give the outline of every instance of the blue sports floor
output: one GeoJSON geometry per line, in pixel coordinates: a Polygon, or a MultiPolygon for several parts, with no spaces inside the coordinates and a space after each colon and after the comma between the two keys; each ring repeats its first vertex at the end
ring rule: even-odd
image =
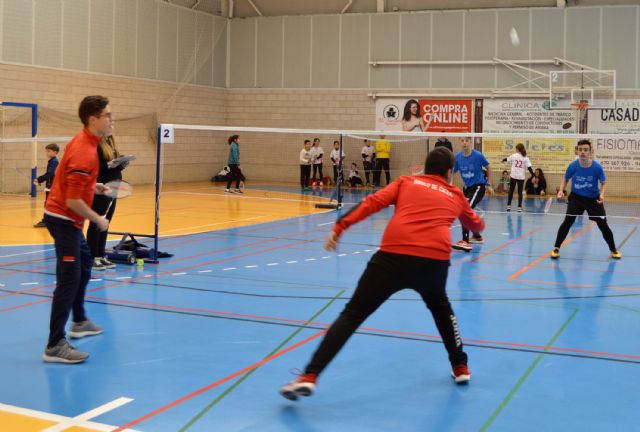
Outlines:
{"type": "MultiPolygon", "coordinates": [[[[542,213],[540,201],[527,200],[524,213],[502,213],[504,197],[493,197],[481,203],[487,225],[484,245],[476,245],[472,253],[452,253],[448,290],[469,355],[472,380],[469,386],[455,386],[449,375],[449,365],[430,314],[414,292],[402,291],[371,316],[320,378],[316,395],[292,403],[278,395],[279,386],[294,378],[293,370],[303,368],[323,333],[340,312],[376,246],[393,209],[384,210],[346,232],[338,253],[326,253],[321,246],[337,214],[333,212],[230,230],[163,239],[159,249],[176,254],[158,265],[126,266],[94,274],[87,297],[88,316],[105,328],[104,334],[74,342],[92,356],[81,365],[46,364],[40,359],[47,335],[51,294],[55,286],[55,259],[52,245],[0,247],[0,319],[2,352],[0,358],[0,411],[26,412],[94,430],[183,431],[569,431],[640,430],[640,396],[638,392],[640,357],[640,245],[637,219],[612,217],[609,221],[624,259],[612,261],[598,228],[585,218],[577,220],[557,261],[548,258],[562,216],[542,213]]],[[[608,202],[608,213],[633,214],[629,204],[608,202]]],[[[452,240],[460,240],[460,226],[452,227],[452,240]]],[[[346,201],[362,198],[347,191],[346,201]]]]}

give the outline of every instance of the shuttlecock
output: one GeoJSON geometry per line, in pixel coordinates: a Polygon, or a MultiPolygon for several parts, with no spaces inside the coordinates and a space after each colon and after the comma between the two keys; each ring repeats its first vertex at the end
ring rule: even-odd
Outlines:
{"type": "Polygon", "coordinates": [[[515,28],[513,26],[510,30],[509,35],[511,42],[513,46],[519,46],[520,42],[518,34],[515,28]]]}

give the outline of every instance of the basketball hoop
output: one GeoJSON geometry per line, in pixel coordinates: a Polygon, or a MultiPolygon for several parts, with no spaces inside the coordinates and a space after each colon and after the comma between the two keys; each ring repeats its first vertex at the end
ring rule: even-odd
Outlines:
{"type": "Polygon", "coordinates": [[[587,101],[581,101],[570,104],[577,110],[583,112],[587,110],[589,106],[589,102],[587,101]]]}

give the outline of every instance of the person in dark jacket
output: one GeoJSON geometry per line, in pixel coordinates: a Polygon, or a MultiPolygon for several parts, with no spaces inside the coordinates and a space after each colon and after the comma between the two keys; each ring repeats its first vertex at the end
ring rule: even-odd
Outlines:
{"type": "MultiPolygon", "coordinates": [[[[99,171],[97,181],[103,184],[113,181],[122,179],[122,170],[128,166],[128,161],[111,168],[109,162],[121,156],[117,148],[113,136],[108,136],[101,141],[98,146],[99,171]]],[[[87,242],[94,260],[92,269],[97,271],[115,268],[115,264],[106,258],[105,254],[105,250],[107,238],[107,232],[99,230],[96,224],[92,222],[89,226],[87,233],[87,242]]],[[[96,194],[93,199],[92,210],[100,215],[104,215],[109,222],[112,220],[116,206],[116,201],[105,195],[100,195],[96,194]]]]}
{"type": "MultiPolygon", "coordinates": [[[[45,149],[46,155],[48,159],[46,171],[45,173],[34,180],[34,185],[38,186],[45,182],[45,205],[52,185],[59,162],[57,156],[60,150],[58,145],[54,143],[46,145],[45,149]]],[[[46,227],[43,219],[42,219],[33,226],[36,228],[42,228],[46,227]]]]}
{"type": "Polygon", "coordinates": [[[542,169],[535,169],[534,175],[529,178],[525,184],[525,188],[527,195],[545,195],[547,186],[546,180],[542,169]]]}

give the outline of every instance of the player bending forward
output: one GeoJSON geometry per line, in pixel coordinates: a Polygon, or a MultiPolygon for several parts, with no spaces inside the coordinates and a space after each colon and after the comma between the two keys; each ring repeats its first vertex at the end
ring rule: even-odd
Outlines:
{"type": "Polygon", "coordinates": [[[280,393],[287,399],[296,400],[298,396],[309,396],[315,391],[317,378],[360,325],[393,294],[405,288],[411,288],[418,292],[431,312],[446,349],[452,368],[451,374],[457,384],[466,384],[471,377],[454,313],[446,293],[446,285],[451,247],[450,225],[458,218],[470,230],[480,233],[484,228],[484,222],[474,213],[462,192],[457,187],[450,185],[454,163],[453,153],[441,146],[430,152],[425,163],[425,175],[401,177],[383,189],[365,199],[356,207],[338,220],[325,242],[325,249],[332,251],[336,249],[341,234],[350,226],[391,205],[395,205],[395,211],[385,230],[379,251],[373,255],[360,279],[353,295],[338,318],[330,327],[303,373],[297,379],[281,388],[280,393]]]}

